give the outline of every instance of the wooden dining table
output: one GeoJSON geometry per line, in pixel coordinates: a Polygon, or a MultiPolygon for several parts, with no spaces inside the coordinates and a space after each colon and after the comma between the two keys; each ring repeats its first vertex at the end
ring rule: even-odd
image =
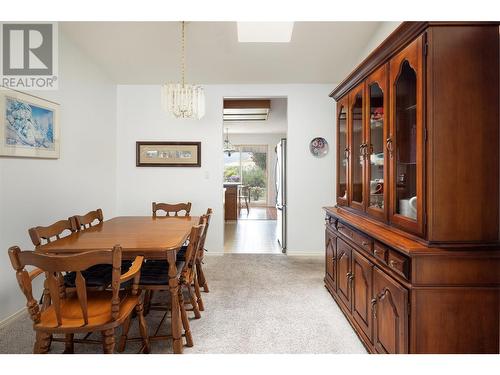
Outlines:
{"type": "Polygon", "coordinates": [[[120,216],[100,223],[87,229],[73,233],[56,241],[37,247],[36,251],[55,254],[66,254],[93,250],[112,249],[114,245],[120,245],[122,249],[122,256],[126,259],[132,259],[139,255],[143,256],[147,259],[164,259],[168,261],[169,290],[171,297],[171,325],[173,341],[173,353],[182,353],[183,349],[182,338],[182,327],[179,308],[177,271],[176,266],[176,253],[186,241],[190,233],[192,226],[198,224],[199,218],[195,216],[179,217],[124,216],[120,216]]]}

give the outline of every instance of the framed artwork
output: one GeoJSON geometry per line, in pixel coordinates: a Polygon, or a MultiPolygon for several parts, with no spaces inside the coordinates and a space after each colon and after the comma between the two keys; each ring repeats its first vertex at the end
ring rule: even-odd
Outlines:
{"type": "Polygon", "coordinates": [[[136,144],[136,167],[201,167],[201,142],[165,142],[143,141],[138,141],[136,144]]]}
{"type": "Polygon", "coordinates": [[[0,156],[43,158],[59,158],[60,141],[59,134],[59,104],[50,101],[13,90],[0,87],[0,111],[1,115],[0,128],[0,156]]]}

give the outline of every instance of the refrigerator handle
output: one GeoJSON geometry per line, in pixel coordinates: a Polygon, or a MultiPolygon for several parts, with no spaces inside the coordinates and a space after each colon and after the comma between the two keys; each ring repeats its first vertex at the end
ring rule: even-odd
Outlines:
{"type": "Polygon", "coordinates": [[[274,169],[274,173],[275,179],[274,177],[275,187],[275,207],[278,203],[278,195],[279,191],[278,180],[278,157],[277,157],[275,162],[274,169]]]}

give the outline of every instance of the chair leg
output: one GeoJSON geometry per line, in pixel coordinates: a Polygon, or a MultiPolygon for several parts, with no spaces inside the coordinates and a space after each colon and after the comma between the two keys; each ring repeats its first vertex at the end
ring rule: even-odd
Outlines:
{"type": "Polygon", "coordinates": [[[66,334],[65,337],[65,349],[63,353],[64,354],[73,354],[74,352],[74,334],[66,334]]]}
{"type": "Polygon", "coordinates": [[[50,306],[51,302],[50,293],[47,280],[45,280],[44,284],[44,288],[42,298],[42,306],[41,310],[44,311],[50,306]]]}
{"type": "Polygon", "coordinates": [[[144,301],[144,305],[143,312],[144,316],[147,316],[149,313],[152,299],[153,295],[153,291],[149,290],[146,290],[145,292],[144,301]]]}
{"type": "Polygon", "coordinates": [[[118,352],[120,352],[120,353],[124,351],[126,347],[126,343],[131,322],[131,318],[132,313],[125,321],[122,326],[122,332],[119,343],[118,348],[118,352]]]}
{"type": "Polygon", "coordinates": [[[193,308],[194,316],[195,314],[195,319],[199,319],[201,318],[201,314],[197,303],[196,301],[196,297],[191,287],[191,285],[187,284],[185,284],[186,288],[187,288],[190,299],[190,302],[193,308]]]}
{"type": "Polygon", "coordinates": [[[136,307],[136,311],[138,318],[140,332],[143,340],[144,353],[150,353],[150,346],[148,332],[147,325],[144,317],[143,310],[143,305],[141,301],[136,307]]]}
{"type": "Polygon", "coordinates": [[[192,334],[190,330],[190,326],[185,307],[183,298],[182,287],[181,288],[180,286],[178,295],[179,297],[179,302],[181,317],[181,319],[183,326],[185,334],[186,341],[186,345],[189,347],[193,347],[193,343],[192,334]]]}
{"type": "Polygon", "coordinates": [[[101,332],[103,341],[102,343],[103,345],[103,350],[104,354],[113,354],[115,345],[115,342],[114,329],[109,329],[101,332]]]}
{"type": "MultiPolygon", "coordinates": [[[[50,291],[49,293],[48,283],[45,279],[44,286],[42,297],[42,302],[41,311],[43,311],[47,309],[51,304],[50,291]]],[[[47,346],[47,351],[50,350],[52,339],[52,335],[49,335],[47,346]]]]}
{"type": "Polygon", "coordinates": [[[36,332],[36,340],[34,346],[33,353],[36,354],[47,354],[50,348],[51,339],[51,335],[47,333],[41,332],[36,332]]]}
{"type": "Polygon", "coordinates": [[[202,265],[201,261],[196,264],[196,269],[197,275],[199,282],[199,284],[203,287],[204,291],[204,292],[208,293],[209,291],[208,285],[204,274],[203,272],[202,265]]]}
{"type": "Polygon", "coordinates": [[[249,204],[248,199],[249,198],[245,197],[245,203],[247,211],[247,214],[249,214],[249,204]]]}
{"type": "Polygon", "coordinates": [[[197,301],[198,306],[200,311],[204,311],[204,306],[200,290],[200,288],[197,275],[196,276],[196,272],[194,275],[194,289],[197,301]]]}

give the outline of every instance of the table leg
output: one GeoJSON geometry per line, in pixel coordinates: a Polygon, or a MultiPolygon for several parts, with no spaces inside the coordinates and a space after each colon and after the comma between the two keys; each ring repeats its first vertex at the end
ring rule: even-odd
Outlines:
{"type": "Polygon", "coordinates": [[[175,354],[180,354],[183,352],[182,335],[182,327],[181,322],[179,300],[178,295],[179,289],[179,285],[177,277],[176,261],[176,257],[175,252],[169,251],[167,254],[167,258],[169,266],[168,274],[169,276],[169,289],[171,297],[171,326],[173,341],[173,350],[175,354]]]}

